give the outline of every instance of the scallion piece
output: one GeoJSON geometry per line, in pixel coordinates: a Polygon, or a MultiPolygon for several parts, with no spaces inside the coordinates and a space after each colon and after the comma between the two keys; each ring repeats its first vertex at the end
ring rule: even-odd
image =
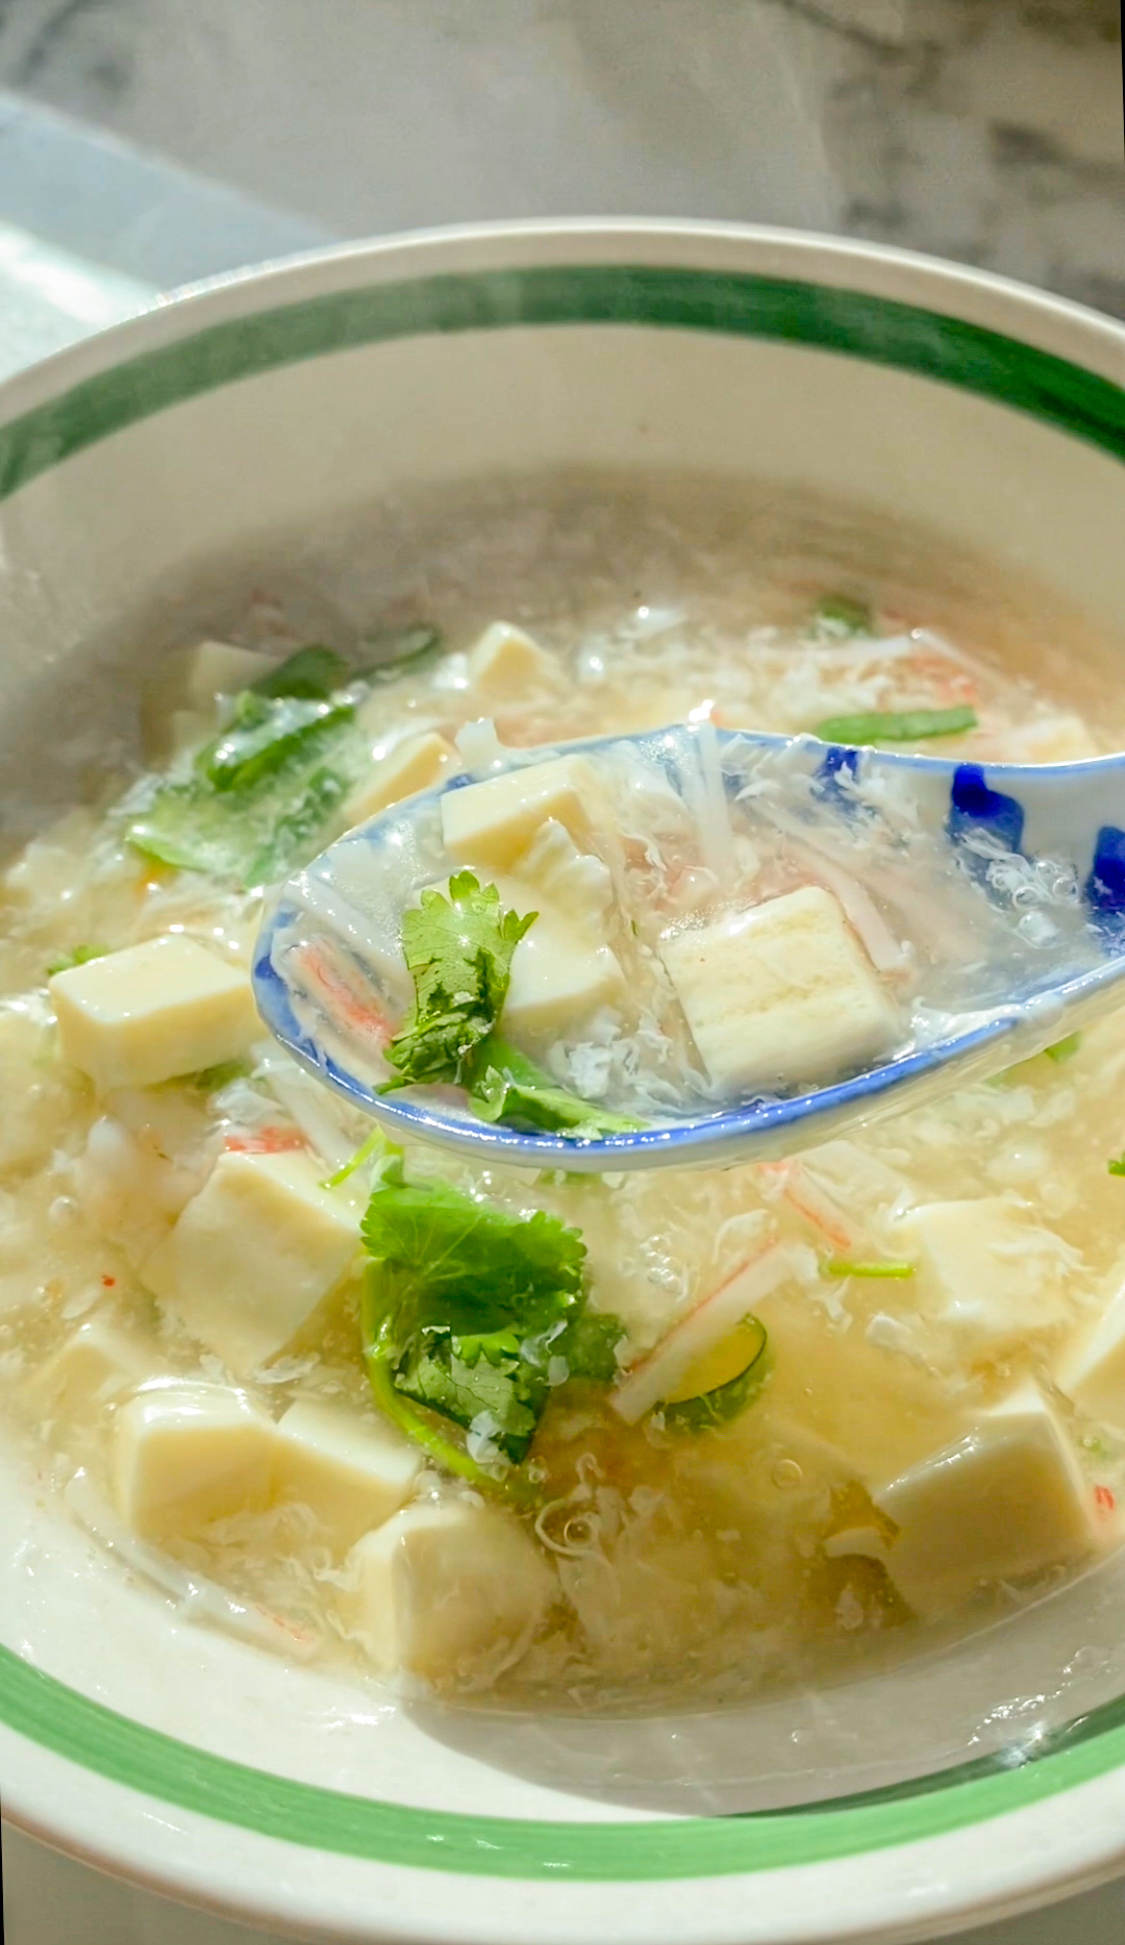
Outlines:
{"type": "Polygon", "coordinates": [[[50,978],[60,973],[83,965],[106,955],[111,949],[105,946],[91,944],[78,946],[69,951],[64,952],[49,962],[46,968],[46,976],[50,978]]]}
{"type": "Polygon", "coordinates": [[[853,635],[865,635],[874,633],[874,618],[870,605],[861,599],[842,594],[828,594],[817,603],[813,616],[814,624],[825,632],[853,635]]]}
{"type": "Polygon", "coordinates": [[[1125,1154],[1115,1159],[1111,1160],[1107,1165],[1109,1174],[1113,1176],[1118,1176],[1125,1177],[1125,1154]]]}
{"type": "Polygon", "coordinates": [[[310,644],[298,650],[252,685],[253,693],[269,698],[294,698],[308,700],[327,700],[334,691],[346,685],[349,679],[349,669],[345,658],[336,651],[322,644],[310,644]]]}
{"type": "Polygon", "coordinates": [[[900,712],[875,712],[824,719],[814,727],[812,734],[822,741],[847,746],[858,746],[889,742],[907,742],[961,734],[976,727],[978,719],[975,709],[967,705],[940,710],[919,710],[900,712]]]}
{"type": "Polygon", "coordinates": [[[916,1265],[906,1262],[891,1261],[883,1262],[862,1262],[836,1257],[821,1261],[820,1274],[826,1278],[883,1278],[902,1279],[916,1274],[916,1265]]]}
{"type": "Polygon", "coordinates": [[[1048,1058],[1057,1063],[1066,1062],[1076,1054],[1081,1044],[1082,1036],[1080,1032],[1075,1032],[1044,1050],[1048,1058]]]}
{"type": "Polygon", "coordinates": [[[376,660],[361,670],[364,680],[384,684],[406,673],[416,673],[444,650],[442,633],[430,623],[419,623],[398,629],[379,631],[364,637],[364,647],[375,652],[376,660]]]}

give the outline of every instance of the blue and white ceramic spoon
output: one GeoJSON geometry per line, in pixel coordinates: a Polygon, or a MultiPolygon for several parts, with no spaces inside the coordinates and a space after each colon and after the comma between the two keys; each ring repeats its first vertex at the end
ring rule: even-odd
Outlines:
{"type": "Polygon", "coordinates": [[[261,930],[252,971],[258,1008],[269,1029],[299,1061],[396,1139],[421,1138],[491,1163],[603,1173],[665,1165],[713,1165],[778,1157],[998,1071],[1061,1041],[1115,1005],[1125,969],[1125,757],[1039,767],[973,764],[754,733],[718,731],[708,724],[503,754],[494,764],[400,803],[344,836],[275,894],[261,930]],[[476,1119],[458,1089],[417,1087],[387,1092],[377,1019],[385,1007],[401,1018],[413,998],[399,943],[402,911],[420,889],[450,874],[442,842],[441,797],[487,775],[540,764],[573,751],[602,764],[639,764],[697,810],[704,848],[730,844],[730,820],[748,816],[822,860],[830,887],[842,861],[871,854],[893,881],[891,898],[907,941],[916,919],[950,949],[943,990],[933,1005],[923,991],[907,1043],[859,1072],[807,1091],[743,1100],[698,1100],[677,1119],[666,1115],[636,1130],[579,1142],[560,1133],[526,1132],[476,1119]],[[315,1012],[299,973],[301,949],[314,939],[330,943],[339,984],[331,1021],[315,1012]]]}

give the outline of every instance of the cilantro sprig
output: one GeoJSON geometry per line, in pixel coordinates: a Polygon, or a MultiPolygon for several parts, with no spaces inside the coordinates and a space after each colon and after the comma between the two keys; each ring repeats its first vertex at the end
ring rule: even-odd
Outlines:
{"type": "Polygon", "coordinates": [[[415,988],[415,1004],[404,1026],[391,1043],[386,1058],[399,1075],[389,1086],[450,1083],[466,1088],[473,1111],[483,1120],[533,1132],[559,1132],[581,1141],[636,1129],[644,1124],[605,1111],[558,1086],[549,1074],[499,1035],[497,1027],[507,995],[514,951],[538,915],[502,910],[497,886],[481,885],[472,871],[463,870],[450,877],[448,898],[435,888],[422,892],[419,907],[406,912],[402,924],[402,948],[415,988]]]}
{"type": "Polygon", "coordinates": [[[623,1334],[618,1320],[588,1312],[584,1270],[586,1250],[580,1234],[543,1210],[523,1217],[475,1199],[444,1183],[408,1184],[398,1158],[385,1167],[370,1197],[361,1232],[370,1258],[361,1305],[365,1363],[376,1403],[446,1470],[517,1498],[528,1495],[527,1480],[489,1470],[464,1442],[454,1442],[440,1430],[440,1420],[451,1422],[512,1469],[525,1459],[550,1394],[557,1384],[576,1377],[607,1385],[617,1370],[614,1349],[623,1334]]]}
{"type": "Polygon", "coordinates": [[[281,670],[273,673],[280,692],[246,691],[236,701],[231,720],[224,732],[197,751],[186,769],[182,764],[149,788],[145,801],[133,808],[125,835],[136,850],[168,866],[201,872],[246,887],[273,882],[313,850],[362,765],[363,745],[354,728],[355,706],[345,698],[331,700],[308,693],[316,678],[307,672],[292,677],[298,692],[290,694],[281,670]]]}
{"type": "Polygon", "coordinates": [[[415,988],[415,1003],[406,1023],[387,1049],[387,1062],[398,1070],[400,1085],[411,1083],[465,1082],[468,1061],[498,1020],[507,995],[513,952],[538,915],[501,911],[499,891],[493,884],[482,887],[472,871],[459,871],[450,878],[448,898],[434,888],[422,892],[419,907],[406,911],[402,923],[402,948],[415,988]]]}
{"type": "Polygon", "coordinates": [[[532,1132],[560,1132],[579,1141],[640,1129],[645,1124],[607,1111],[558,1086],[554,1079],[529,1058],[494,1033],[481,1042],[474,1055],[469,1079],[471,1105],[482,1120],[532,1132]]]}

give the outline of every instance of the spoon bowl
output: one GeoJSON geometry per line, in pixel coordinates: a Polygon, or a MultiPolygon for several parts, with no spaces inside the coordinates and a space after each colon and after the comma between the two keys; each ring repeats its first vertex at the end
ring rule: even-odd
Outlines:
{"type": "MultiPolygon", "coordinates": [[[[530,750],[497,750],[493,760],[394,806],[344,835],[274,895],[253,956],[257,1007],[269,1029],[301,1063],[397,1139],[418,1138],[492,1163],[589,1173],[777,1158],[1004,1069],[1058,1044],[1113,1006],[1125,967],[1125,760],[1116,756],[1053,766],[989,765],[752,732],[724,731],[707,722],[530,750]],[[884,981],[898,991],[902,1036],[881,1055],[825,1081],[725,1097],[700,1077],[682,1107],[636,1117],[644,1124],[587,1139],[479,1119],[462,1088],[401,1085],[384,1056],[389,1035],[413,999],[399,937],[403,911],[452,869],[442,839],[442,799],[470,784],[574,754],[635,788],[671,793],[694,823],[701,859],[724,894],[747,840],[800,860],[804,879],[830,888],[884,981]]],[[[636,1107],[620,1098],[608,1104],[628,1116],[636,1107]]]]}

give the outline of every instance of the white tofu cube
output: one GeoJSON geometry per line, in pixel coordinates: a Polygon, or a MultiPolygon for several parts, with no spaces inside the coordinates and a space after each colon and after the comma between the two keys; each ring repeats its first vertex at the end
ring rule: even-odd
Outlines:
{"type": "Polygon", "coordinates": [[[897,1015],[834,897],[820,887],[809,886],[661,941],[662,958],[711,1081],[724,1088],[772,1090],[788,1086],[811,1087],[831,1080],[883,1052],[896,1039],[897,1015]]]}
{"type": "Polygon", "coordinates": [[[934,1453],[907,1472],[870,1493],[874,1504],[900,1528],[884,1555],[888,1572],[909,1606],[922,1616],[937,1614],[965,1602],[979,1582],[1021,1578],[1079,1558],[1096,1545],[1093,1495],[1060,1423],[1036,1386],[1026,1383],[996,1408],[983,1413],[967,1438],[934,1453]]]}
{"type": "Polygon", "coordinates": [[[236,694],[249,688],[275,665],[275,659],[257,651],[215,640],[203,640],[190,652],[185,687],[187,697],[195,709],[208,712],[218,696],[236,694]]]}
{"type": "Polygon", "coordinates": [[[591,853],[580,851],[562,824],[550,818],[539,829],[527,851],[520,856],[514,867],[514,876],[524,888],[523,896],[537,906],[545,900],[558,912],[598,942],[604,938],[607,919],[613,900],[612,875],[603,861],[591,853]]]}
{"type": "Polygon", "coordinates": [[[0,1013],[0,1097],[9,1107],[0,1120],[0,1173],[36,1168],[48,1161],[54,1148],[62,1142],[64,1126],[74,1111],[74,1093],[65,1070],[53,1056],[48,1029],[25,1011],[13,1009],[0,1013]]]}
{"type": "Polygon", "coordinates": [[[526,847],[542,824],[552,818],[562,825],[580,845],[588,840],[597,783],[586,761],[571,755],[537,764],[447,792],[441,803],[443,837],[447,853],[457,863],[506,869],[526,847]]]}
{"type": "Polygon", "coordinates": [[[347,1561],[356,1576],[357,1589],[344,1603],[346,1619],[377,1668],[385,1674],[400,1670],[437,1683],[474,1678],[488,1679],[514,1662],[526,1648],[554,1592],[554,1578],[529,1536],[507,1515],[460,1498],[406,1507],[355,1545],[347,1561]]]}
{"type": "Polygon", "coordinates": [[[1122,1283],[1097,1322],[1074,1336],[1064,1348],[1057,1362],[1053,1375],[1059,1387],[1084,1413],[1117,1431],[1125,1432],[1125,1283],[1122,1283]]]}
{"type": "Polygon", "coordinates": [[[455,774],[460,765],[456,750],[443,736],[432,730],[405,738],[372,763],[371,771],[353,788],[340,813],[349,829],[361,824],[392,805],[435,785],[446,775],[455,774]]]}
{"type": "Polygon", "coordinates": [[[502,1016],[504,1030],[516,1036],[561,1031],[597,1008],[620,999],[624,986],[624,973],[610,946],[598,941],[589,925],[572,920],[532,887],[516,878],[494,877],[504,909],[538,913],[532,925],[516,947],[512,959],[509,987],[502,1016]]]}
{"type": "Polygon", "coordinates": [[[27,1389],[37,1411],[70,1419],[89,1414],[124,1391],[166,1373],[167,1365],[155,1347],[106,1318],[95,1318],[80,1326],[34,1376],[27,1389]]]}
{"type": "Polygon", "coordinates": [[[149,1086],[237,1058],[261,1031],[247,972],[184,934],[171,934],[110,954],[56,974],[48,983],[59,1026],[62,1058],[85,1072],[100,1090],[149,1086]]]}
{"type": "Polygon", "coordinates": [[[203,1189],[186,1206],[172,1230],[142,1266],[145,1284],[189,1331],[241,1376],[281,1351],[346,1275],[358,1252],[358,1215],[345,1198],[321,1185],[322,1168],[305,1151],[273,1154],[228,1152],[221,1156],[203,1189]]]}
{"type": "Polygon", "coordinates": [[[210,1522],[246,1510],[265,1508],[271,1497],[276,1434],[273,1422],[240,1391],[211,1383],[168,1381],[141,1390],[121,1408],[116,1417],[113,1456],[113,1486],[118,1511],[136,1533],[154,1540],[197,1537],[210,1522]]]}
{"type": "Polygon", "coordinates": [[[328,1402],[301,1398],[286,1411],[277,1425],[277,1488],[280,1496],[310,1506],[337,1546],[344,1549],[394,1514],[409,1496],[422,1463],[420,1451],[387,1422],[362,1417],[356,1412],[328,1402]]]}
{"type": "Polygon", "coordinates": [[[467,673],[473,686],[487,691],[490,697],[498,699],[515,699],[528,689],[539,689],[556,679],[557,663],[526,632],[506,622],[498,621],[484,631],[467,655],[467,673]]]}
{"type": "Polygon", "coordinates": [[[956,1333],[966,1345],[976,1346],[1058,1321],[1068,1279],[1076,1274],[1070,1253],[1056,1236],[1036,1223],[1032,1214],[998,1196],[925,1204],[908,1212],[895,1223],[892,1252],[918,1264],[912,1293],[920,1308],[956,1333]]]}

